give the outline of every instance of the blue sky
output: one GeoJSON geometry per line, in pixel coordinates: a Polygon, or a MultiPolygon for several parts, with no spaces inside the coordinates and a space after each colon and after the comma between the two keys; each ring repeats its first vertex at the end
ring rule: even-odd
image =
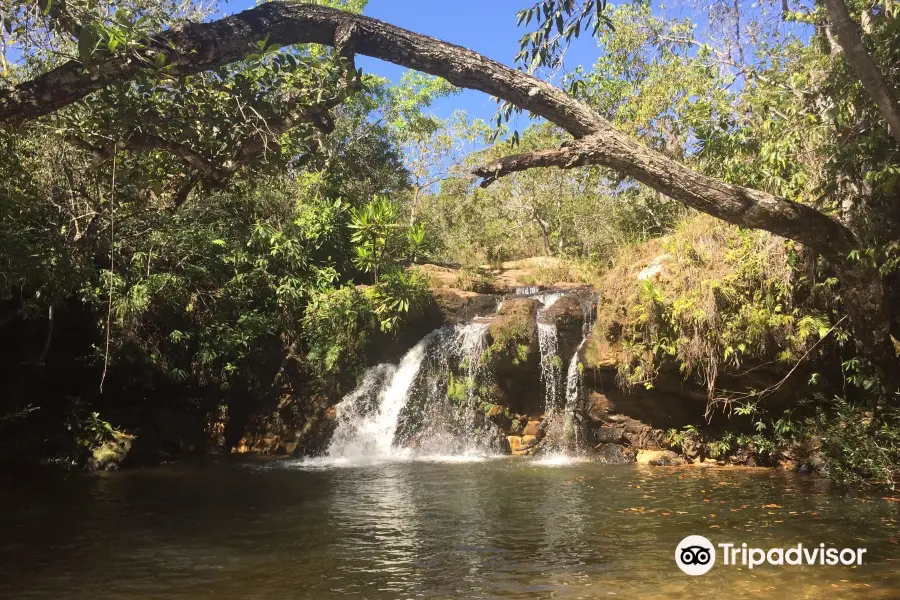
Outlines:
{"type": "MultiPolygon", "coordinates": [[[[518,41],[526,29],[516,27],[516,11],[532,6],[533,0],[370,0],[365,14],[413,31],[467,47],[497,61],[511,66],[519,47],[518,41]]],[[[443,118],[457,109],[465,110],[470,117],[488,120],[494,115],[497,106],[490,97],[482,93],[466,90],[455,96],[440,100],[432,111],[443,118]]],[[[566,65],[571,69],[579,64],[590,65],[597,59],[597,43],[589,37],[582,37],[573,47],[567,56],[566,65]]],[[[370,57],[358,57],[357,64],[366,72],[383,76],[397,82],[405,69],[370,57]]],[[[221,5],[222,12],[233,13],[255,5],[254,0],[232,0],[221,5]]]]}
{"type": "MultiPolygon", "coordinates": [[[[516,27],[516,11],[532,6],[533,0],[370,0],[365,14],[414,31],[466,47],[504,64],[511,66],[519,47],[519,39],[526,30],[516,27]]],[[[443,100],[433,110],[440,116],[445,116],[455,109],[465,110],[471,117],[489,120],[495,113],[497,106],[489,96],[479,92],[465,90],[458,95],[443,100]]],[[[591,65],[597,57],[597,43],[590,38],[580,39],[567,56],[567,65],[573,67],[579,64],[591,65]]],[[[365,70],[383,75],[394,80],[403,74],[403,69],[375,59],[367,59],[359,63],[365,70]]]]}

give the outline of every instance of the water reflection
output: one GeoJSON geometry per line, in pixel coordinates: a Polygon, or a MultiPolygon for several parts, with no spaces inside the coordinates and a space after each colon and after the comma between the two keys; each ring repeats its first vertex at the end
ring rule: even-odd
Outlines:
{"type": "Polygon", "coordinates": [[[400,462],[363,467],[299,469],[289,461],[249,467],[220,460],[146,470],[35,481],[4,490],[0,504],[0,598],[142,599],[369,598],[718,598],[725,589],[731,598],[899,598],[898,504],[876,497],[837,495],[817,480],[766,471],[712,471],[599,466],[588,462],[557,465],[510,459],[476,463],[400,462]],[[745,542],[762,547],[819,544],[868,548],[866,563],[858,568],[772,567],[741,571],[718,567],[699,579],[680,574],[671,558],[676,543],[689,534],[702,534],[717,542],[745,542]]]}

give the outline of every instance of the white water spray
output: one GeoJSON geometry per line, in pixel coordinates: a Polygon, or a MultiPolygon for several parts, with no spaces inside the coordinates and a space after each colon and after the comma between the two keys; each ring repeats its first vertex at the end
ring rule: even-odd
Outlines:
{"type": "Polygon", "coordinates": [[[345,397],[337,407],[339,423],[328,449],[328,457],[336,458],[388,457],[395,453],[394,442],[400,414],[408,400],[411,389],[426,355],[426,351],[438,332],[434,331],[421,340],[401,359],[399,366],[395,368],[390,365],[380,365],[370,370],[357,390],[345,397]],[[371,402],[374,396],[377,404],[374,411],[364,409],[371,402]],[[386,385],[376,394],[379,382],[386,385]]]}
{"type": "Polygon", "coordinates": [[[561,373],[560,362],[558,355],[558,348],[557,329],[556,324],[538,323],[538,331],[541,365],[541,379],[544,383],[545,395],[545,411],[549,412],[556,408],[561,373]]]}

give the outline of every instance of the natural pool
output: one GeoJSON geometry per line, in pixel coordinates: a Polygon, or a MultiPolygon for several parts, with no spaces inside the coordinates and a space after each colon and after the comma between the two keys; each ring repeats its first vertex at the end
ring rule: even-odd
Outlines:
{"type": "Polygon", "coordinates": [[[0,504],[0,596],[5,599],[193,599],[466,598],[900,598],[900,504],[883,496],[840,495],[820,480],[776,471],[610,466],[561,460],[548,464],[522,459],[441,459],[391,462],[340,468],[289,461],[246,462],[222,456],[155,468],[4,483],[0,504]],[[718,565],[701,577],[685,576],[673,562],[675,546],[688,534],[702,534],[714,542],[733,542],[768,548],[805,544],[868,548],[863,566],[792,566],[743,569],[718,565]]]}

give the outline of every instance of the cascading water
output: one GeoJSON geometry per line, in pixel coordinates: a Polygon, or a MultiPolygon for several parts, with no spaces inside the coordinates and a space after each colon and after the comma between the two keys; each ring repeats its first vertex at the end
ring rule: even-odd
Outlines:
{"type": "Polygon", "coordinates": [[[382,364],[368,370],[358,388],[346,396],[336,407],[338,423],[324,459],[314,460],[308,464],[353,464],[364,462],[410,458],[422,453],[430,455],[483,455],[489,453],[498,434],[490,423],[480,421],[478,390],[485,376],[483,359],[488,337],[488,322],[477,322],[442,328],[431,333],[416,344],[401,360],[398,366],[382,364]]]}
{"type": "Polygon", "coordinates": [[[564,384],[561,386],[561,371],[564,364],[558,353],[558,340],[557,329],[555,325],[540,322],[543,314],[558,300],[568,294],[562,293],[546,293],[536,296],[544,305],[538,312],[539,339],[541,354],[542,379],[545,385],[544,432],[544,449],[552,461],[554,458],[563,459],[579,449],[579,431],[576,420],[579,402],[581,398],[581,372],[579,368],[579,355],[586,342],[591,329],[594,300],[594,296],[582,297],[581,306],[584,319],[582,329],[582,339],[569,361],[564,384]],[[560,391],[565,396],[560,399],[560,391]]]}
{"type": "Polygon", "coordinates": [[[558,395],[561,370],[560,359],[558,355],[558,348],[557,327],[553,324],[538,322],[538,334],[540,354],[541,376],[545,392],[545,412],[550,412],[556,408],[558,395]]]}
{"type": "Polygon", "coordinates": [[[579,355],[587,340],[586,335],[575,351],[569,363],[566,381],[566,399],[564,411],[564,418],[565,420],[564,431],[565,440],[571,440],[576,450],[579,448],[579,429],[576,422],[578,406],[582,392],[582,373],[579,367],[580,364],[579,355]]]}
{"type": "MultiPolygon", "coordinates": [[[[494,405],[492,373],[485,363],[488,346],[491,316],[467,323],[438,329],[426,336],[402,357],[398,365],[382,364],[368,370],[359,386],[336,406],[337,425],[325,457],[306,461],[308,466],[351,465],[402,459],[470,460],[496,453],[503,434],[487,415],[494,405]]],[[[541,376],[544,393],[543,455],[550,460],[566,460],[577,445],[578,429],[575,422],[581,396],[581,378],[578,357],[585,344],[590,328],[593,300],[582,302],[584,337],[567,366],[559,355],[559,333],[554,322],[545,322],[547,310],[567,293],[534,291],[531,296],[542,304],[537,315],[541,376]]]]}
{"type": "Polygon", "coordinates": [[[485,418],[481,408],[487,375],[484,363],[484,356],[487,345],[489,323],[484,320],[446,329],[439,343],[435,345],[423,374],[417,401],[410,405],[406,415],[405,442],[419,451],[431,454],[482,455],[494,452],[499,433],[485,418]]]}
{"type": "Polygon", "coordinates": [[[560,299],[567,294],[560,292],[547,292],[534,295],[533,298],[539,301],[542,305],[541,312],[548,310],[551,307],[560,299]]]}
{"type": "Polygon", "coordinates": [[[327,452],[329,458],[356,458],[389,457],[396,452],[393,443],[397,428],[399,416],[408,401],[410,391],[418,374],[428,348],[439,332],[435,331],[423,338],[402,358],[398,367],[390,365],[380,365],[369,370],[360,386],[337,405],[338,425],[327,452]]]}

